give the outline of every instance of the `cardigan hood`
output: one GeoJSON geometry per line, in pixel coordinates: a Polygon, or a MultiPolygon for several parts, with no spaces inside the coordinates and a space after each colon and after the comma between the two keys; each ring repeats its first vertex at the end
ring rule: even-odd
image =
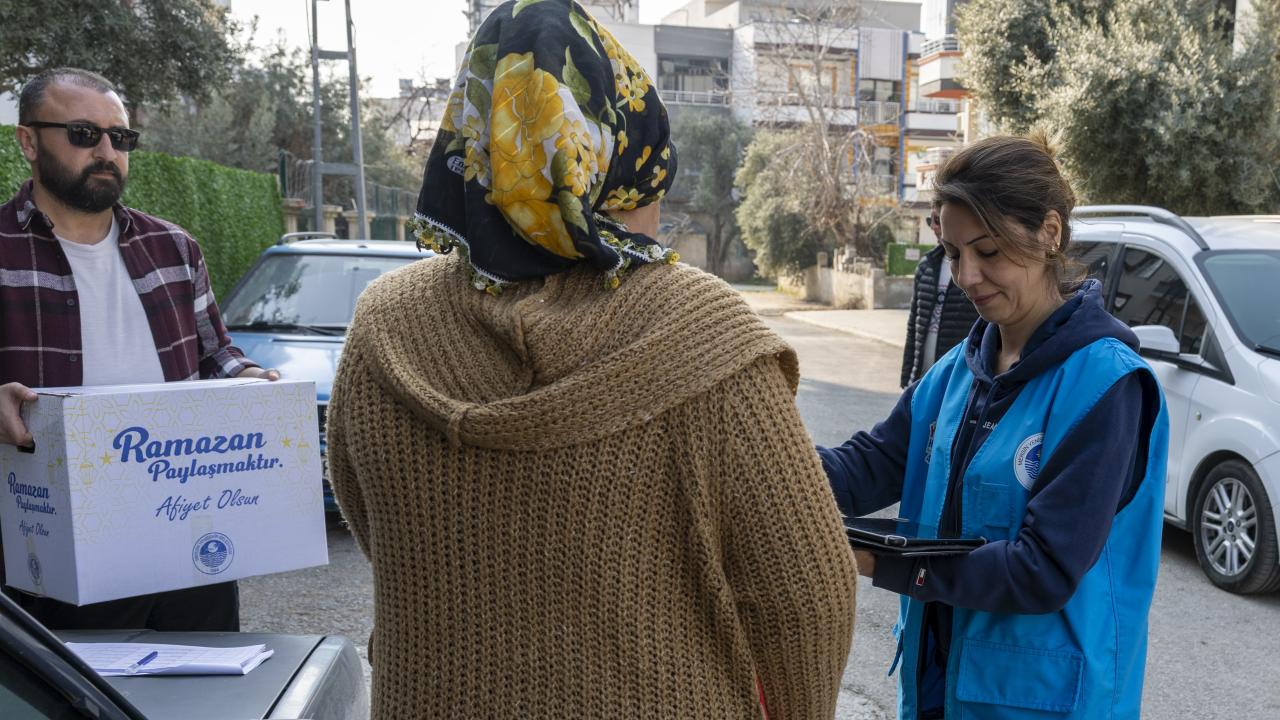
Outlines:
{"type": "Polygon", "coordinates": [[[378,278],[361,296],[353,325],[380,385],[428,424],[446,434],[452,444],[524,451],[564,447],[599,439],[641,424],[707,390],[764,356],[776,355],[794,393],[800,379],[795,352],[753,313],[735,291],[718,278],[684,265],[653,265],[639,268],[616,289],[606,289],[602,276],[583,267],[515,286],[495,297],[471,288],[465,264],[456,254],[423,260],[378,278]]]}

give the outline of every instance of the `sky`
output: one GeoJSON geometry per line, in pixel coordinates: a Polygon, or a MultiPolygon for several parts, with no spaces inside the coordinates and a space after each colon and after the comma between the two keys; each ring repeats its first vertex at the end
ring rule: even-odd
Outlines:
{"type": "MultiPolygon", "coordinates": [[[[417,80],[453,76],[455,69],[455,46],[467,39],[468,26],[463,12],[468,4],[463,0],[353,0],[351,4],[356,33],[357,68],[361,76],[372,81],[364,89],[365,96],[393,97],[398,95],[400,77],[417,80]]],[[[259,19],[256,37],[260,44],[265,44],[282,32],[288,43],[298,47],[309,47],[309,19],[311,0],[231,0],[231,15],[247,24],[256,15],[259,19]]],[[[320,45],[323,50],[346,50],[345,11],[343,0],[320,0],[319,5],[320,45]]],[[[653,23],[688,0],[640,0],[641,22],[653,23]]],[[[344,63],[329,61],[339,73],[346,73],[344,63]]]]}

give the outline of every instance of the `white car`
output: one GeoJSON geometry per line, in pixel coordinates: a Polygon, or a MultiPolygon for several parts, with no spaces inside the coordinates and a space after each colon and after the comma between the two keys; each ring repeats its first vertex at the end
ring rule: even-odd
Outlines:
{"type": "Polygon", "coordinates": [[[1160,208],[1138,206],[1088,206],[1075,211],[1070,253],[1103,282],[1108,309],[1138,333],[1142,353],[1161,380],[1171,426],[1164,516],[1168,522],[1191,532],[1201,568],[1216,586],[1235,593],[1262,593],[1280,589],[1280,549],[1277,545],[1280,504],[1280,216],[1181,217],[1160,208]]]}

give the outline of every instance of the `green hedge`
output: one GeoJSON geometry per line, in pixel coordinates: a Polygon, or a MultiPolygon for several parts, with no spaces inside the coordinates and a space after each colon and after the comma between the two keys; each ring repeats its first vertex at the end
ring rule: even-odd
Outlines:
{"type": "Polygon", "coordinates": [[[0,197],[0,204],[4,202],[14,194],[22,183],[30,174],[28,165],[17,144],[13,126],[0,125],[0,197]]]}
{"type": "Polygon", "coordinates": [[[887,243],[886,274],[893,276],[912,276],[921,257],[935,246],[935,245],[898,243],[887,243]],[[916,256],[909,259],[908,254],[916,256]]]}
{"type": "MultiPolygon", "coordinates": [[[[283,217],[279,192],[274,175],[229,168],[207,161],[136,150],[130,157],[129,179],[123,201],[128,206],[178,224],[199,241],[208,265],[215,293],[220,297],[225,295],[265,248],[275,243],[283,231],[283,217]]],[[[0,203],[11,197],[29,176],[29,168],[17,145],[12,126],[0,126],[0,203]]]]}

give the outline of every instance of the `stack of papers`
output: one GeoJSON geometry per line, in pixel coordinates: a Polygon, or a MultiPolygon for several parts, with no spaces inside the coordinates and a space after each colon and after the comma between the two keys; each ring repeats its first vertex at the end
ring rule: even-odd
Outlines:
{"type": "Polygon", "coordinates": [[[85,643],[67,642],[67,646],[101,676],[184,675],[245,675],[272,655],[274,651],[261,644],[248,646],[223,648],[145,643],[85,643]]]}

